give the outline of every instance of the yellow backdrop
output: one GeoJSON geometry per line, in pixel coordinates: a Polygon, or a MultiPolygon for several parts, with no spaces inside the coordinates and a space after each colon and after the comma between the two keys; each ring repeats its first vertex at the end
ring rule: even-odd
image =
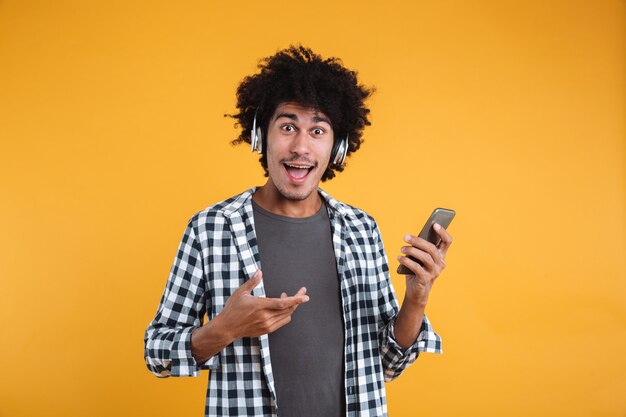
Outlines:
{"type": "MultiPolygon", "coordinates": [[[[0,0],[0,309],[2,334],[0,416],[202,416],[206,377],[159,380],[147,372],[143,360],[143,331],[155,312],[188,217],[211,204],[265,181],[256,158],[248,149],[229,146],[237,131],[223,114],[234,110],[234,91],[241,78],[255,70],[256,60],[298,41],[326,56],[338,56],[378,90],[371,102],[373,126],[366,131],[366,142],[339,177],[323,186],[333,196],[366,210],[378,220],[393,269],[404,232],[416,232],[435,206],[452,207],[459,213],[449,230],[455,238],[446,269],[433,289],[428,314],[444,341],[444,356],[424,355],[401,378],[387,385],[391,416],[626,416],[626,102],[626,2],[619,0],[583,1],[560,0],[416,2],[291,2],[37,1],[0,0]]],[[[392,276],[400,298],[404,290],[403,277],[392,276]]]]}

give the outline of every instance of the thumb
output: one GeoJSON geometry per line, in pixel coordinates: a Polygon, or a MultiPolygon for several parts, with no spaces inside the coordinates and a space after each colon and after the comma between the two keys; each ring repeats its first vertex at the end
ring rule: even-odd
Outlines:
{"type": "Polygon", "coordinates": [[[262,278],[262,272],[261,270],[257,270],[254,275],[243,284],[239,288],[244,291],[250,292],[261,282],[262,278]]]}

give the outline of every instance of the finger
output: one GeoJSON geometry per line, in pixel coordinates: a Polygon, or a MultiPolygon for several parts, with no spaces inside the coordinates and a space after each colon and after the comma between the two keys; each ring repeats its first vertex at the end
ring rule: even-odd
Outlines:
{"type": "Polygon", "coordinates": [[[273,310],[283,310],[288,309],[294,306],[307,302],[310,298],[306,295],[298,295],[296,296],[290,296],[278,298],[268,298],[260,297],[255,301],[260,304],[261,308],[273,310]]]}
{"type": "MultiPolygon", "coordinates": [[[[401,246],[401,252],[406,255],[410,257],[414,258],[420,262],[423,268],[429,271],[439,271],[440,267],[438,267],[437,262],[431,254],[421,249],[416,248],[412,246],[401,246]]],[[[411,261],[415,261],[414,259],[411,261]]]]}
{"type": "Polygon", "coordinates": [[[253,289],[261,282],[262,278],[262,272],[259,268],[252,277],[242,284],[239,288],[241,291],[248,292],[252,292],[253,289]]]}
{"type": "Polygon", "coordinates": [[[247,335],[250,336],[259,336],[263,334],[271,333],[290,321],[292,312],[288,311],[277,313],[275,312],[273,313],[266,311],[261,315],[257,315],[261,320],[253,326],[250,330],[247,335]]]}
{"type": "Polygon", "coordinates": [[[291,308],[284,310],[273,310],[268,312],[267,316],[265,320],[265,328],[267,332],[273,331],[285,324],[285,320],[291,320],[292,315],[298,306],[297,304],[291,308]],[[282,322],[284,324],[278,325],[276,324],[282,322]]]}
{"type": "Polygon", "coordinates": [[[433,227],[435,231],[441,238],[441,242],[437,246],[439,250],[445,258],[448,249],[452,243],[452,236],[447,232],[445,228],[441,227],[438,223],[435,223],[433,227]]]}
{"type": "MultiPolygon", "coordinates": [[[[306,294],[306,289],[307,288],[303,287],[299,289],[295,295],[296,296],[300,296],[306,294]]],[[[280,298],[284,298],[288,297],[288,294],[286,292],[282,292],[280,296],[280,298]]]]}
{"type": "Polygon", "coordinates": [[[418,263],[405,256],[398,256],[397,258],[400,263],[404,265],[410,270],[414,273],[414,275],[421,283],[425,285],[428,279],[429,275],[427,271],[418,263]]]}
{"type": "MultiPolygon", "coordinates": [[[[287,313],[288,314],[292,314],[295,310],[302,303],[297,303],[283,310],[276,310],[282,312],[279,314],[283,314],[283,312],[287,313]]],[[[304,295],[306,294],[306,287],[301,287],[298,291],[294,296],[295,297],[296,296],[300,297],[301,296],[305,296],[308,302],[309,297],[304,295]]]]}
{"type": "Polygon", "coordinates": [[[436,246],[430,242],[422,238],[409,235],[405,235],[405,241],[415,247],[429,254],[434,262],[435,262],[442,270],[445,266],[442,255],[436,246]]]}
{"type": "Polygon", "coordinates": [[[271,333],[279,329],[284,326],[290,322],[291,322],[291,314],[286,314],[288,315],[279,316],[273,321],[269,327],[268,332],[269,333],[271,333]]]}

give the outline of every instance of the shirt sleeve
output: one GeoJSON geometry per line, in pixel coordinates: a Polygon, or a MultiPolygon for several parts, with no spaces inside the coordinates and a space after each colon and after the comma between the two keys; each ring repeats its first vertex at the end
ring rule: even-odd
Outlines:
{"type": "Polygon", "coordinates": [[[148,326],[144,338],[144,355],[147,367],[156,377],[181,376],[198,376],[201,366],[197,364],[191,352],[190,344],[192,331],[196,328],[202,326],[205,309],[205,277],[200,245],[191,219],[186,228],[178,248],[177,254],[169,274],[168,280],[155,317],[148,326]]]}
{"type": "Polygon", "coordinates": [[[402,348],[396,340],[394,330],[395,320],[399,311],[399,306],[390,277],[387,258],[378,227],[375,222],[373,230],[375,243],[376,269],[379,276],[379,305],[380,311],[379,334],[379,348],[384,371],[384,380],[388,382],[400,376],[403,371],[416,360],[420,352],[442,353],[441,338],[433,329],[425,314],[421,328],[415,343],[406,349],[402,348]]]}

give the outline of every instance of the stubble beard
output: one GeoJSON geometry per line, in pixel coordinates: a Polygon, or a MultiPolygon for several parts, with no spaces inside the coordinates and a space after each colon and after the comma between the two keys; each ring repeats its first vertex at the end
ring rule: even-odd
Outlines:
{"type": "Polygon", "coordinates": [[[292,201],[300,201],[305,200],[311,195],[315,188],[316,187],[312,187],[308,190],[306,189],[300,190],[290,190],[285,187],[281,184],[278,184],[274,182],[274,184],[279,193],[287,200],[292,201]]]}
{"type": "MultiPolygon", "coordinates": [[[[284,184],[279,181],[274,181],[272,173],[273,170],[269,169],[270,179],[281,196],[287,200],[292,201],[302,201],[307,199],[313,192],[317,190],[317,185],[313,185],[303,184],[295,189],[290,189],[290,184],[284,184]]],[[[280,163],[276,163],[268,157],[267,161],[269,166],[276,166],[278,170],[276,178],[278,179],[282,177],[285,173],[280,170],[284,170],[282,160],[280,163]]],[[[316,184],[319,184],[319,178],[318,180],[316,184]]],[[[284,180],[288,182],[288,178],[284,180]]],[[[319,170],[319,167],[315,168],[319,170]]]]}

